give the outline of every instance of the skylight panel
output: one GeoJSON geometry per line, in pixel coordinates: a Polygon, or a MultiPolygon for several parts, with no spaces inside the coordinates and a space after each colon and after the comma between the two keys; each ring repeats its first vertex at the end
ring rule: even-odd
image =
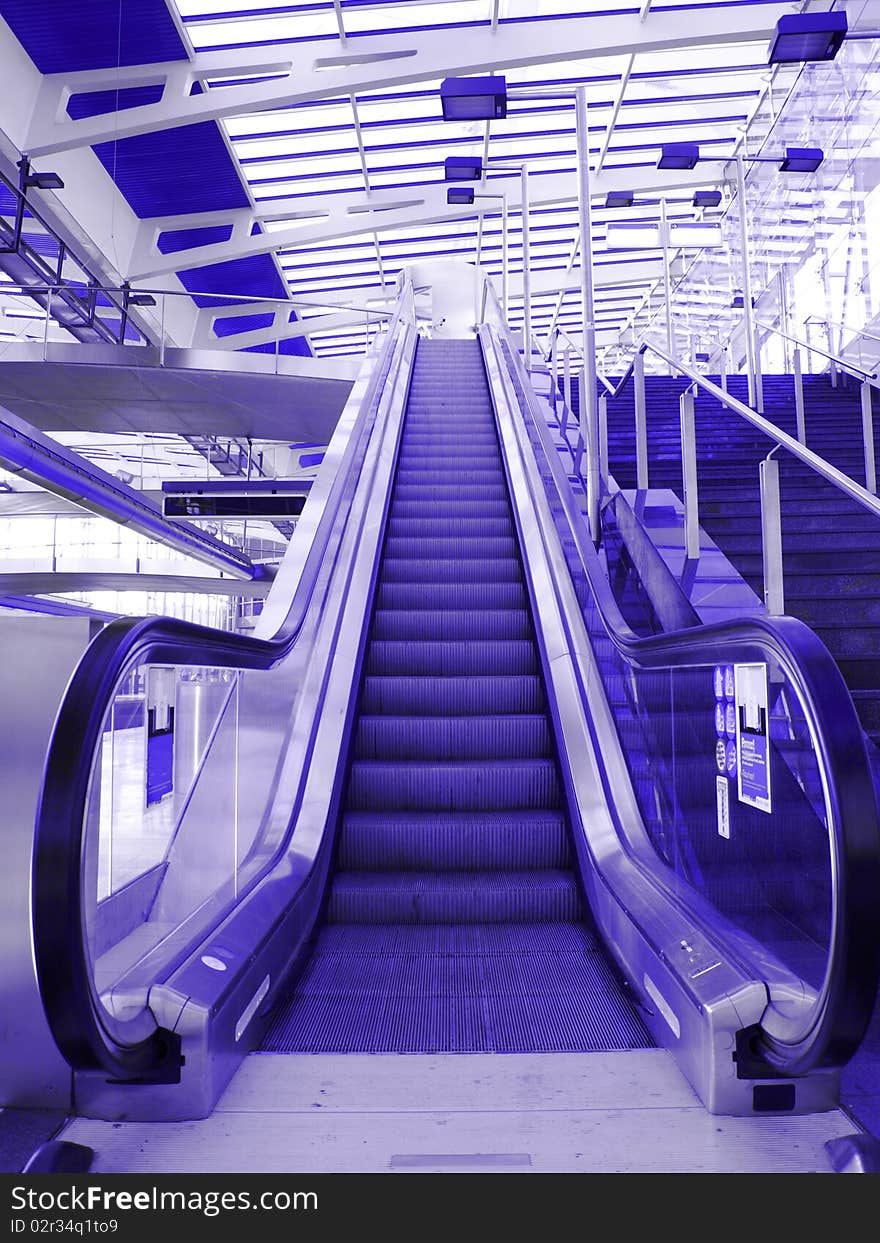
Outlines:
{"type": "Polygon", "coordinates": [[[333,191],[341,193],[363,189],[363,178],[361,173],[337,174],[330,178],[318,174],[295,178],[289,175],[289,166],[286,171],[288,175],[269,178],[254,178],[248,182],[256,201],[263,203],[279,197],[301,196],[306,200],[312,199],[327,202],[328,194],[333,191]]]}
{"type": "Polygon", "coordinates": [[[444,0],[440,2],[414,3],[390,4],[369,4],[361,6],[343,5],[343,19],[346,32],[350,34],[368,31],[392,31],[402,28],[418,28],[478,21],[487,22],[488,14],[485,0],[444,0]]]}
{"type": "Polygon", "coordinates": [[[356,149],[339,153],[313,154],[301,158],[272,156],[265,158],[242,159],[243,170],[249,179],[258,179],[294,176],[298,179],[317,176],[331,176],[335,173],[345,173],[360,168],[359,156],[356,149]]]}
{"type": "Polygon", "coordinates": [[[349,97],[339,100],[324,100],[319,104],[306,107],[301,106],[230,117],[225,122],[231,138],[281,132],[297,133],[317,129],[324,129],[342,125],[348,126],[351,122],[351,114],[349,97]]]}
{"type": "Polygon", "coordinates": [[[328,11],[304,11],[293,14],[280,13],[269,17],[261,15],[224,20],[187,23],[187,31],[196,51],[200,51],[245,45],[268,44],[296,40],[338,37],[338,27],[332,6],[328,11]]]}
{"type": "Polygon", "coordinates": [[[357,100],[358,112],[362,123],[387,122],[397,120],[415,121],[420,120],[441,120],[439,101],[440,80],[434,83],[428,82],[418,82],[416,93],[383,96],[379,98],[366,98],[359,96],[357,100]]]}
{"type": "Polygon", "coordinates": [[[672,50],[639,53],[636,62],[637,78],[642,75],[664,73],[679,84],[686,83],[688,72],[709,69],[717,69],[730,72],[737,67],[748,67],[761,66],[763,75],[772,73],[766,63],[766,40],[752,42],[712,44],[678,48],[672,50]]]}
{"type": "Polygon", "coordinates": [[[347,129],[329,133],[314,134],[308,133],[292,134],[233,142],[235,152],[243,162],[263,159],[323,158],[325,153],[343,152],[357,149],[356,134],[353,125],[347,129]]]}

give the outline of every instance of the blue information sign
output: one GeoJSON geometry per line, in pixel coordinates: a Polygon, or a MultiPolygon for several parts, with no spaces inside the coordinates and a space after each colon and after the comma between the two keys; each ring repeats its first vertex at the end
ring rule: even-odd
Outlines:
{"type": "Polygon", "coordinates": [[[740,801],[769,813],[772,809],[770,779],[769,723],[767,674],[766,664],[736,665],[735,680],[736,753],[738,772],[738,796],[740,801]]]}

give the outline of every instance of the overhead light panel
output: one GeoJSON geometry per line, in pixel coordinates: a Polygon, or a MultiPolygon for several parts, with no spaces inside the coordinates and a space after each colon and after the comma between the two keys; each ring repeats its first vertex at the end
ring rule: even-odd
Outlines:
{"type": "Polygon", "coordinates": [[[152,294],[146,293],[132,293],[128,295],[127,302],[127,306],[140,307],[156,306],[156,299],[152,294]]]}
{"type": "Polygon", "coordinates": [[[795,63],[811,61],[826,61],[834,59],[846,36],[848,28],[846,11],[833,12],[801,13],[785,15],[778,20],[775,34],[768,51],[768,64],[795,63]]]}
{"type": "Polygon", "coordinates": [[[444,162],[444,181],[480,181],[483,174],[483,164],[482,157],[476,156],[452,156],[446,158],[444,162]]]}
{"type": "Polygon", "coordinates": [[[700,190],[696,191],[693,197],[693,206],[705,208],[720,206],[722,195],[720,190],[714,189],[712,190],[700,190]]]}
{"type": "Polygon", "coordinates": [[[64,182],[58,173],[49,171],[51,172],[29,172],[24,179],[23,186],[24,189],[33,188],[44,190],[58,190],[64,188],[64,182]]]}
{"type": "Polygon", "coordinates": [[[783,172],[801,172],[806,173],[816,171],[824,160],[823,150],[816,148],[797,148],[787,147],[785,157],[781,162],[778,169],[783,172]]]}
{"type": "Polygon", "coordinates": [[[661,156],[656,167],[660,169],[671,169],[676,170],[691,169],[695,167],[699,160],[699,144],[684,142],[664,144],[661,148],[661,156]]]}
{"type": "Polygon", "coordinates": [[[452,121],[497,119],[507,117],[507,94],[506,77],[491,75],[480,77],[448,77],[442,81],[440,91],[443,119],[452,121]]]}
{"type": "Polygon", "coordinates": [[[634,192],[625,190],[612,190],[607,193],[605,203],[605,208],[620,208],[633,206],[634,200],[634,192]]]}
{"type": "Polygon", "coordinates": [[[450,187],[447,191],[447,204],[452,205],[463,205],[473,204],[474,200],[474,192],[472,188],[461,186],[450,187]]]}

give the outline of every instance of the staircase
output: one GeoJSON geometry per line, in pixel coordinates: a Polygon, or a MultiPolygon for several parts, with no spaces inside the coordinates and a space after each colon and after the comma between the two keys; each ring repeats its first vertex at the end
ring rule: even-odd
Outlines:
{"type": "Polygon", "coordinates": [[[653,1042],[623,994],[583,908],[530,610],[481,352],[475,340],[419,340],[378,579],[337,848],[325,917],[308,964],[268,1030],[262,1049],[277,1052],[542,1052],[651,1047],[653,1042]]]}
{"type": "MultiPolygon", "coordinates": [[[[776,454],[780,467],[784,568],[785,610],[813,628],[835,658],[851,692],[865,733],[875,745],[880,744],[880,521],[785,451],[776,454]]],[[[772,448],[772,440],[701,392],[695,404],[700,523],[762,600],[763,592],[758,465],[772,448]]],[[[804,376],[805,420],[808,447],[864,485],[865,479],[858,386],[832,388],[827,376],[804,376]]],[[[682,377],[646,376],[646,395],[650,486],[670,488],[683,497],[680,455],[679,396],[689,384],[682,377]]],[[[633,387],[630,383],[618,399],[608,401],[610,471],[621,488],[636,487],[633,387]]],[[[765,417],[790,435],[796,436],[793,382],[791,375],[764,376],[765,417]]],[[[729,377],[728,392],[747,403],[747,377],[729,377]]],[[[880,438],[875,449],[880,462],[880,438]]]]}

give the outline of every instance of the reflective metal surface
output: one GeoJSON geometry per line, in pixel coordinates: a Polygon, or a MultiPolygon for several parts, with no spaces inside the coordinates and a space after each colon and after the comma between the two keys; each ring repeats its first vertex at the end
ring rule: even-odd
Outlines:
{"type": "Polygon", "coordinates": [[[33,960],[30,878],[34,835],[34,821],[46,749],[58,706],[72,671],[90,640],[89,620],[84,618],[0,617],[0,637],[4,658],[0,665],[0,727],[3,800],[0,818],[4,862],[0,916],[0,1007],[0,1105],[67,1108],[72,1074],[57,1050],[44,1016],[33,960]]]}
{"type": "Polygon", "coordinates": [[[672,1048],[707,1106],[719,1112],[748,1112],[761,1107],[751,1089],[761,1076],[796,1076],[796,1111],[828,1107],[837,1089],[836,1061],[822,1049],[852,1050],[867,1020],[877,972],[874,926],[866,891],[852,885],[864,866],[877,875],[877,812],[864,756],[854,772],[851,758],[864,750],[853,708],[830,655],[801,623],[737,622],[638,640],[623,621],[576,506],[543,417],[531,410],[525,382],[501,336],[486,327],[480,331],[497,396],[497,410],[525,543],[536,515],[544,514],[545,564],[556,567],[543,582],[539,546],[526,559],[544,634],[548,674],[584,833],[585,879],[606,937],[635,989],[655,1016],[656,1035],[672,1048]],[[730,800],[733,832],[714,805],[719,737],[712,723],[714,665],[721,662],[761,661],[770,672],[768,759],[775,800],[773,816],[730,800]],[[764,1042],[764,1065],[741,1034],[753,1029],[764,1042]],[[568,607],[556,615],[551,602],[568,591],[568,607]],[[530,422],[532,445],[518,421],[520,407],[530,422]],[[844,729],[852,741],[849,750],[834,747],[844,729]],[[613,637],[611,613],[626,640],[613,637]],[[796,881],[787,861],[798,859],[796,881]],[[818,697],[817,678],[828,688],[818,697]]]}

